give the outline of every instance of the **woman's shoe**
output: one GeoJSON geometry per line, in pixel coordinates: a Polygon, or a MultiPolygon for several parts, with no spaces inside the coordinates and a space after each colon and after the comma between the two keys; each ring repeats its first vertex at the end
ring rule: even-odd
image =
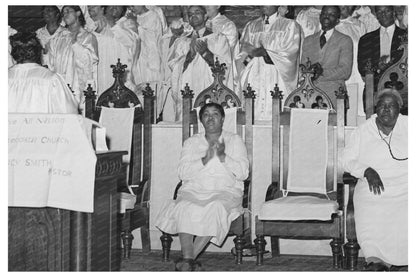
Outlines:
{"type": "Polygon", "coordinates": [[[175,271],[194,271],[194,260],[192,259],[185,259],[181,258],[175,262],[175,271]]]}
{"type": "Polygon", "coordinates": [[[389,269],[385,264],[381,263],[370,262],[370,263],[364,265],[364,271],[389,271],[389,269]]]}

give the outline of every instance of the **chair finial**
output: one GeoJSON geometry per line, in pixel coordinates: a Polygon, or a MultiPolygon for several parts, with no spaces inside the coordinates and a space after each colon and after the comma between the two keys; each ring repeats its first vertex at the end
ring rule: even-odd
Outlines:
{"type": "Polygon", "coordinates": [[[143,96],[146,97],[153,97],[153,92],[154,92],[150,86],[150,84],[148,83],[146,83],[146,86],[143,92],[143,96]]]}
{"type": "Polygon", "coordinates": [[[343,99],[347,98],[347,90],[343,87],[341,85],[338,91],[334,91],[337,99],[343,99]]]}
{"type": "Polygon", "coordinates": [[[249,83],[247,85],[247,90],[243,90],[243,94],[245,98],[250,98],[255,99],[256,97],[256,96],[254,92],[256,91],[252,90],[252,89],[249,83]]]}
{"type": "Polygon", "coordinates": [[[109,66],[114,70],[112,70],[113,74],[114,79],[115,78],[124,74],[125,70],[127,67],[127,65],[123,64],[121,64],[120,59],[119,57],[116,65],[113,65],[109,66]]]}
{"type": "Polygon", "coordinates": [[[279,98],[279,99],[283,99],[283,92],[279,90],[278,84],[276,83],[274,88],[273,91],[270,91],[271,93],[272,98],[274,99],[279,98]]]}
{"type": "Polygon", "coordinates": [[[87,88],[88,89],[84,90],[84,96],[87,98],[95,99],[96,97],[96,91],[94,91],[91,85],[92,84],[88,84],[87,88]]]}
{"type": "Polygon", "coordinates": [[[183,91],[182,89],[181,91],[183,99],[184,98],[192,98],[194,96],[193,92],[188,85],[188,84],[187,82],[185,86],[183,91]]]}
{"type": "Polygon", "coordinates": [[[375,70],[372,64],[371,58],[368,58],[365,64],[365,65],[364,69],[366,74],[373,74],[375,70]]]}

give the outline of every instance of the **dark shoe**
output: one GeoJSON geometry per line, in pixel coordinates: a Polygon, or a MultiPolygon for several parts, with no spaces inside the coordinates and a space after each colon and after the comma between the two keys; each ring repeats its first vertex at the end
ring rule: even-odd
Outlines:
{"type": "Polygon", "coordinates": [[[175,271],[194,271],[194,263],[193,259],[186,259],[180,258],[179,260],[175,262],[175,271]]]}
{"type": "Polygon", "coordinates": [[[203,271],[201,263],[198,261],[193,260],[193,271],[203,271]]]}
{"type": "Polygon", "coordinates": [[[406,271],[407,273],[408,269],[408,266],[398,266],[392,265],[389,270],[390,271],[406,271]]]}
{"type": "Polygon", "coordinates": [[[364,271],[389,271],[389,269],[386,265],[382,263],[377,263],[371,262],[369,263],[364,265],[364,271]]]}

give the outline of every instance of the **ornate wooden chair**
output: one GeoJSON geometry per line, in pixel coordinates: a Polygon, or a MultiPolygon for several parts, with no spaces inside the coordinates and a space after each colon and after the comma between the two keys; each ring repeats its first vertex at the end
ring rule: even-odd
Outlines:
{"type": "Polygon", "coordinates": [[[129,192],[128,186],[136,196],[136,201],[132,209],[128,209],[123,213],[119,213],[119,224],[123,241],[124,257],[129,258],[133,237],[131,232],[139,227],[141,230],[142,248],[144,252],[150,252],[149,217],[149,207],[151,175],[151,131],[153,100],[153,92],[148,84],[144,92],[144,106],[143,108],[137,96],[124,85],[123,76],[125,71],[126,65],[122,65],[119,59],[116,65],[112,65],[115,81],[111,87],[102,93],[95,104],[95,93],[90,86],[86,92],[86,116],[97,121],[99,120],[102,107],[121,108],[135,107],[133,123],[132,142],[130,153],[130,163],[124,163],[125,167],[129,167],[129,174],[119,181],[118,192],[129,192]]]}
{"type": "Polygon", "coordinates": [[[385,64],[377,65],[372,65],[370,58],[367,62],[366,67],[365,83],[366,103],[366,109],[365,111],[367,120],[374,112],[374,100],[377,92],[385,88],[394,88],[399,92],[403,100],[403,106],[400,112],[406,116],[408,113],[408,40],[407,35],[402,37],[401,38],[401,47],[403,51],[403,54],[400,60],[385,64]],[[375,72],[377,72],[380,77],[377,83],[376,89],[374,85],[375,72]]]}
{"type": "MultiPolygon", "coordinates": [[[[226,69],[225,64],[219,64],[218,58],[212,68],[214,82],[199,94],[192,105],[193,92],[187,84],[182,92],[183,100],[182,137],[183,142],[191,136],[191,127],[194,134],[198,133],[198,115],[196,109],[209,101],[215,102],[223,105],[225,109],[232,107],[237,107],[237,133],[242,137],[243,125],[245,126],[244,131],[244,136],[251,170],[252,162],[253,136],[253,124],[254,118],[253,107],[253,103],[255,96],[249,85],[244,93],[245,99],[244,110],[240,100],[234,92],[228,88],[222,83],[226,69]]],[[[250,175],[244,183],[243,207],[246,211],[232,222],[228,236],[232,235],[236,236],[234,240],[236,252],[236,263],[241,265],[244,245],[251,242],[251,217],[247,210],[251,210],[251,172],[250,175]]],[[[163,260],[168,262],[171,243],[173,234],[162,233],[161,239],[163,252],[163,260]]],[[[180,181],[175,190],[174,199],[176,199],[177,193],[182,184],[180,181]]]]}
{"type": "MultiPolygon", "coordinates": [[[[331,244],[333,256],[333,266],[339,269],[342,265],[342,248],[344,233],[343,199],[342,173],[338,169],[338,152],[344,145],[344,113],[333,111],[333,106],[326,93],[314,86],[311,79],[314,73],[309,63],[305,66],[301,64],[301,72],[303,80],[298,88],[287,97],[284,110],[281,112],[281,104],[282,94],[277,85],[272,92],[273,103],[272,110],[272,183],[268,188],[264,202],[259,213],[256,217],[256,240],[257,265],[262,265],[264,249],[266,242],[263,236],[271,236],[272,257],[280,254],[279,238],[296,239],[332,239],[331,244]],[[318,137],[316,138],[307,130],[291,125],[294,113],[301,112],[298,108],[288,108],[295,97],[300,97],[304,105],[303,111],[310,109],[317,96],[321,96],[329,110],[327,115],[328,123],[327,128],[323,125],[317,129],[318,137]],[[317,155],[323,157],[318,161],[322,165],[318,183],[316,176],[310,176],[298,171],[295,173],[303,178],[297,178],[293,172],[297,167],[292,165],[296,162],[309,167],[313,162],[311,153],[300,156],[296,159],[290,147],[296,144],[295,136],[302,139],[301,153],[305,153],[305,148],[312,149],[312,137],[318,141],[327,136],[328,145],[320,147],[326,149],[327,154],[317,155]],[[327,134],[319,133],[327,130],[327,134]],[[291,133],[292,128],[296,133],[291,133]]],[[[337,95],[337,107],[340,112],[344,110],[345,91],[340,91],[337,95]]],[[[312,122],[308,117],[301,127],[319,125],[321,120],[312,122]]],[[[321,114],[326,112],[316,111],[316,114],[321,114]]],[[[315,111],[309,110],[307,116],[315,111]]]]}

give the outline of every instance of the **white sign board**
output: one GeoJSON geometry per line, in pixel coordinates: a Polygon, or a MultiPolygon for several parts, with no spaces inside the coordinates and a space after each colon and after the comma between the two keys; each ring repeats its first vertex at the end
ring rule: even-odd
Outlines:
{"type": "Polygon", "coordinates": [[[92,121],[85,120],[81,115],[65,114],[15,114],[9,113],[8,124],[8,205],[12,207],[52,207],[84,212],[93,212],[96,156],[85,130],[91,130],[92,121]]]}

